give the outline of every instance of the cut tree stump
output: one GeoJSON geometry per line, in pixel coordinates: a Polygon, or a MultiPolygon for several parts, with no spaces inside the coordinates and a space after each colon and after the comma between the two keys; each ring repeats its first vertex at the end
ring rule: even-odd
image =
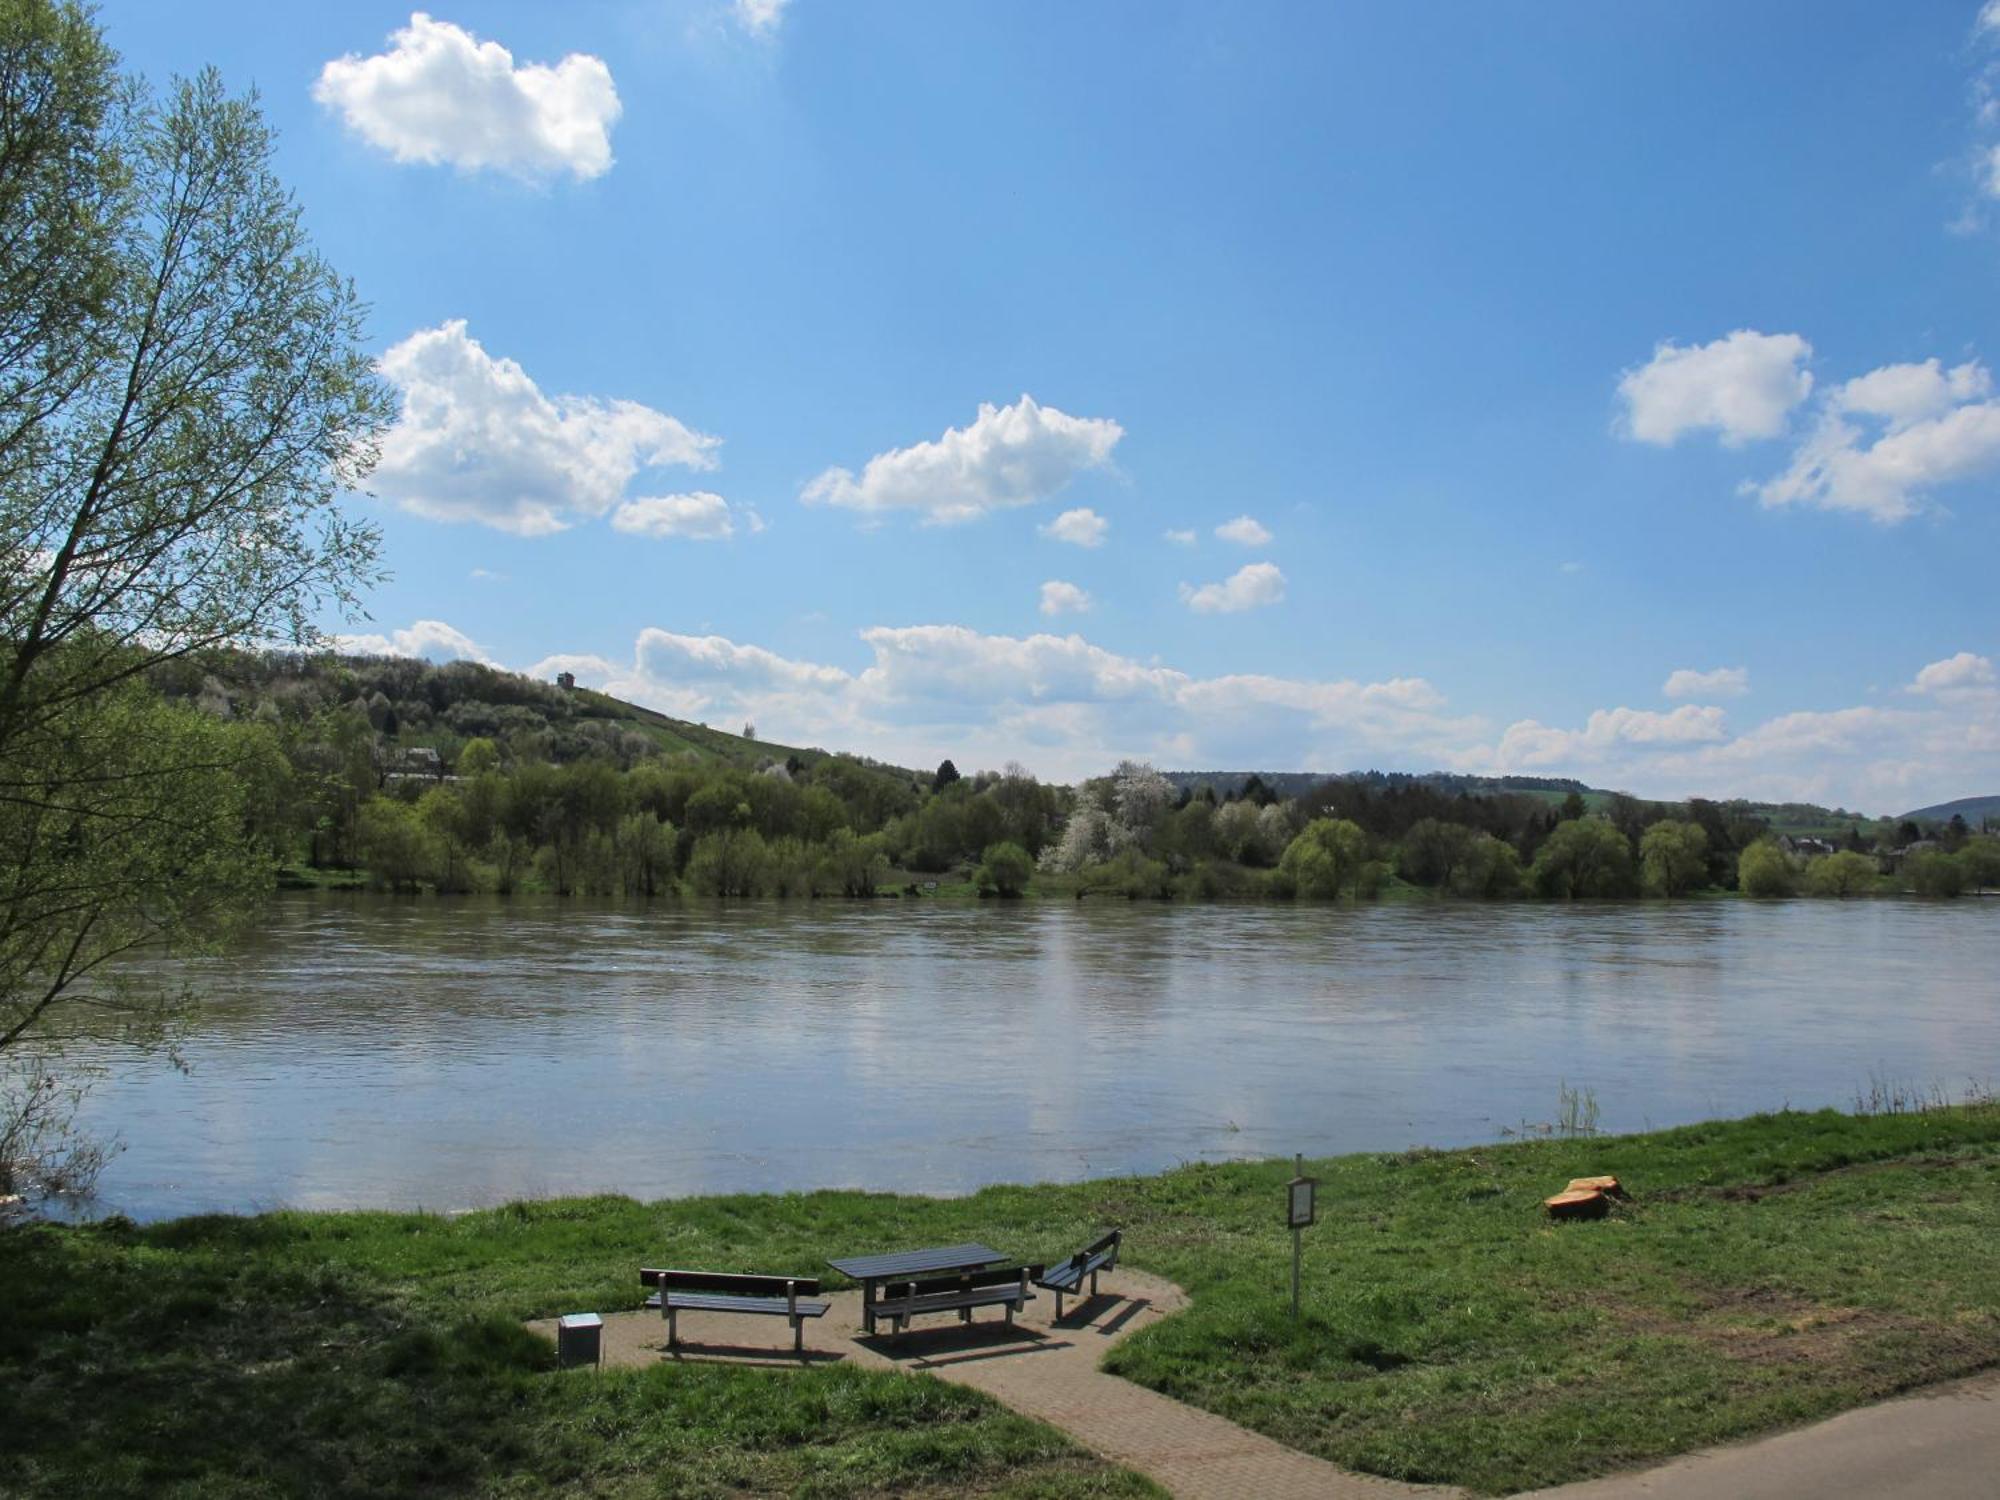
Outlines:
{"type": "Polygon", "coordinates": [[[1617,1177],[1608,1175],[1571,1179],[1564,1191],[1570,1193],[1595,1191],[1614,1199],[1624,1200],[1629,1196],[1617,1177]]]}
{"type": "Polygon", "coordinates": [[[1608,1213],[1609,1202],[1604,1193],[1595,1189],[1561,1192],[1545,1200],[1545,1208],[1551,1218],[1561,1220],[1590,1219],[1602,1218],[1608,1213]]]}

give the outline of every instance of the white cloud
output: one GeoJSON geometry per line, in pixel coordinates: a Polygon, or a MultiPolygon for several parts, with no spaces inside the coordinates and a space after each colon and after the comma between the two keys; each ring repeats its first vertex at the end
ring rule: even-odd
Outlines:
{"type": "Polygon", "coordinates": [[[1868,706],[1785,713],[1736,733],[1719,707],[1686,704],[1664,713],[1623,707],[1595,711],[1575,730],[1523,719],[1496,735],[1480,718],[1455,714],[1433,683],[1410,675],[1369,682],[1240,674],[1208,678],[1110,652],[1076,635],[997,636],[947,624],[864,629],[858,638],[866,658],[852,668],[795,659],[718,637],[645,630],[627,664],[590,656],[553,656],[530,670],[540,677],[564,669],[621,697],[693,719],[726,724],[752,718],[772,740],[856,751],[902,765],[930,765],[948,753],[962,766],[1024,761],[1045,776],[1067,779],[1098,774],[1128,755],[1183,769],[1224,764],[1321,771],[1383,767],[1571,775],[1663,800],[1695,795],[1813,801],[1890,814],[1988,788],[2000,749],[2000,693],[1953,657],[1946,679],[1968,686],[1906,699],[1899,709],[1868,706]]]}
{"type": "Polygon", "coordinates": [[[1232,613],[1276,604],[1285,598],[1285,577],[1275,564],[1265,562],[1245,565],[1226,580],[1198,586],[1181,585],[1181,597],[1190,608],[1199,613],[1232,613]]]}
{"type": "Polygon", "coordinates": [[[732,0],[731,13],[737,24],[752,35],[762,40],[773,36],[779,28],[790,0],[732,0]]]}
{"type": "Polygon", "coordinates": [[[1625,430],[1634,439],[1666,446],[1692,430],[1713,429],[1729,447],[1783,433],[1789,413],[1809,396],[1814,378],[1803,366],[1812,353],[1810,344],[1797,334],[1769,335],[1746,329],[1733,332],[1706,345],[1685,347],[1663,340],[1647,364],[1623,374],[1617,389],[1626,406],[1625,430]]]}
{"type": "Polygon", "coordinates": [[[1235,676],[1206,679],[1118,655],[1073,635],[995,636],[956,626],[872,627],[859,635],[871,661],[857,671],[791,659],[715,637],[685,637],[653,629],[642,633],[629,667],[586,656],[552,657],[530,670],[540,676],[566,669],[616,695],[680,715],[719,723],[751,718],[776,741],[849,749],[901,764],[931,764],[944,754],[975,766],[1023,759],[1045,775],[1069,778],[1098,773],[1128,754],[1172,764],[1336,765],[1443,761],[1457,741],[1477,732],[1478,721],[1451,717],[1432,685],[1414,677],[1371,683],[1235,676]]]}
{"type": "Polygon", "coordinates": [[[1817,425],[1797,449],[1787,470],[1766,482],[1744,486],[1769,508],[1796,505],[1861,514],[1888,525],[1917,514],[1930,491],[2000,469],[2000,401],[1991,399],[1991,378],[1983,366],[1970,362],[1945,371],[1934,358],[1921,363],[1884,366],[1839,387],[1826,399],[1817,425]]]}
{"type": "Polygon", "coordinates": [[[1990,659],[1967,651],[1960,651],[1951,657],[1928,664],[1919,671],[1907,690],[1913,693],[1940,695],[1992,688],[1996,681],[1995,669],[1990,659]]]}
{"type": "Polygon", "coordinates": [[[385,435],[371,487],[382,497],[420,515],[443,521],[475,521],[523,536],[550,534],[611,509],[641,467],[668,465],[712,469],[720,439],[693,432],[675,418],[635,402],[565,395],[546,397],[515,360],[490,357],[459,319],[408,336],[383,355],[379,368],[404,397],[400,417],[385,435]]]}
{"type": "Polygon", "coordinates": [[[1558,571],[1564,574],[1571,575],[1578,574],[1584,571],[1585,565],[1580,561],[1569,560],[1558,563],[1558,571]]]}
{"type": "Polygon", "coordinates": [[[475,580],[491,582],[502,582],[509,581],[509,575],[481,567],[476,567],[470,570],[469,577],[475,580]]]}
{"type": "Polygon", "coordinates": [[[1088,592],[1073,583],[1057,580],[1049,580],[1040,585],[1040,612],[1048,617],[1068,613],[1082,613],[1091,610],[1094,602],[1088,592]]]}
{"type": "Polygon", "coordinates": [[[1163,533],[1164,540],[1179,546],[1194,546],[1197,540],[1197,533],[1191,529],[1169,529],[1163,533]]]}
{"type": "Polygon", "coordinates": [[[1662,685],[1662,693],[1669,698],[1726,697],[1742,696],[1749,688],[1749,669],[1742,667],[1725,667],[1704,671],[1687,668],[1674,670],[1662,685]]]}
{"type": "Polygon", "coordinates": [[[1088,507],[1064,511],[1052,521],[1038,528],[1041,534],[1052,539],[1087,548],[1100,547],[1108,532],[1110,524],[1108,520],[1088,507]]]}
{"type": "Polygon", "coordinates": [[[1272,541],[1272,533],[1249,515],[1241,515],[1214,528],[1214,534],[1220,539],[1247,547],[1261,547],[1272,541]]]}
{"type": "Polygon", "coordinates": [[[608,66],[598,57],[573,53],[554,65],[516,63],[507,48],[417,11],[406,27],[391,34],[391,49],[366,59],[352,53],[325,64],[313,89],[315,100],[340,114],[347,128],[400,162],[447,163],[464,170],[492,169],[534,181],[567,173],[579,179],[597,178],[612,166],[609,132],[622,110],[608,66]]]}
{"type": "Polygon", "coordinates": [[[439,663],[462,660],[491,664],[491,658],[473,640],[457,629],[442,621],[421,619],[406,628],[384,633],[338,635],[333,637],[336,650],[351,654],[414,657],[439,663]]]}
{"type": "MultiPolygon", "coordinates": [[[[611,517],[611,527],[621,532],[655,538],[675,537],[696,540],[727,540],[736,532],[730,507],[723,497],[711,492],[699,491],[690,493],[636,498],[621,503],[611,517]]],[[[752,517],[752,530],[761,529],[761,521],[752,517]]]]}
{"type": "Polygon", "coordinates": [[[878,514],[903,510],[917,512],[927,524],[967,522],[995,510],[1039,503],[1052,497],[1085,471],[1106,465],[1124,430],[1114,420],[1072,417],[1023,395],[1012,407],[982,404],[975,420],[965,428],[948,429],[939,439],[881,453],[868,461],[859,477],[846,468],[829,468],[803,488],[801,501],[878,514]]]}

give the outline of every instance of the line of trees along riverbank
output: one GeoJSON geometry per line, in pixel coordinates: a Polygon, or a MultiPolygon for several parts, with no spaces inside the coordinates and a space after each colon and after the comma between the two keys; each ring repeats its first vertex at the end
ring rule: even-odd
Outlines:
{"type": "Polygon", "coordinates": [[[1031,893],[1170,898],[1369,899],[1403,890],[1467,898],[1619,899],[1737,889],[1753,895],[1856,895],[1898,889],[1945,896],[2000,883],[2000,840],[1963,828],[1880,827],[1871,838],[1851,830],[1846,848],[1784,841],[1737,803],[1658,804],[1618,795],[1594,812],[1582,798],[1445,790],[1417,780],[1333,779],[1283,799],[1255,778],[1218,796],[1212,787],[1179,786],[1149,766],[1131,762],[1074,788],[1044,784],[1020,767],[962,776],[950,761],[922,773],[826,752],[792,750],[640,713],[626,704],[465,663],[238,655],[219,661],[178,663],[155,678],[168,697],[244,737],[249,825],[273,862],[315,880],[344,876],[396,891],[732,897],[871,896],[925,882],[1011,897],[1031,893]]]}

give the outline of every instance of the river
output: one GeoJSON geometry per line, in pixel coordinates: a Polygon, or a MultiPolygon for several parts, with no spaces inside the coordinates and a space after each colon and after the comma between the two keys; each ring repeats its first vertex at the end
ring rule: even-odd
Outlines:
{"type": "Polygon", "coordinates": [[[521,1197],[609,1190],[641,1196],[846,1186],[953,1194],[991,1183],[1143,1172],[1203,1159],[1470,1144],[1557,1119],[1562,1084],[1594,1093],[1605,1130],[1637,1129],[1781,1107],[1847,1106],[1875,1080],[1962,1090],[2000,1075],[2000,901],[1295,906],[909,902],[643,906],[578,900],[420,899],[300,894],[280,898],[254,942],[190,968],[207,1002],[179,1073],[158,1060],[116,1060],[90,1098],[87,1121],[123,1145],[103,1176],[98,1209],[143,1217],[284,1206],[465,1208],[521,1197]]]}

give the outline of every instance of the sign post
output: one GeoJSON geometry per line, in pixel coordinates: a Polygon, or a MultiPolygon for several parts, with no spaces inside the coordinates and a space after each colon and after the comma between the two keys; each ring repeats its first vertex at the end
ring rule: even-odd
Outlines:
{"type": "Polygon", "coordinates": [[[1304,1176],[1302,1153],[1295,1157],[1295,1175],[1287,1185],[1287,1220],[1293,1236],[1292,1292],[1291,1307],[1292,1318],[1296,1322],[1300,1314],[1302,1231],[1316,1222],[1316,1197],[1317,1179],[1304,1176]]]}

